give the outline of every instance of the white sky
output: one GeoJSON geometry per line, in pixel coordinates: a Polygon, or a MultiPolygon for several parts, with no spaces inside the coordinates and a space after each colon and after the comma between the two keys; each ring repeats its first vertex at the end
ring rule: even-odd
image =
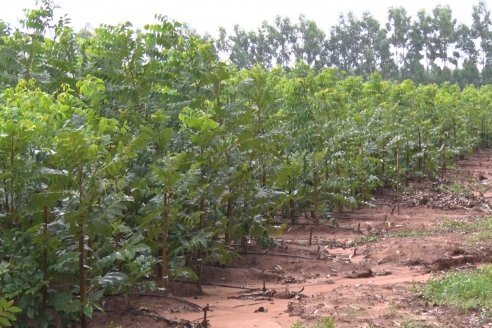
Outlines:
{"type": "MultiPolygon", "coordinates": [[[[219,26],[226,27],[229,32],[236,23],[248,30],[258,28],[263,20],[267,20],[271,22],[276,15],[287,16],[295,20],[300,14],[304,14],[307,18],[315,21],[320,28],[328,32],[330,27],[336,23],[340,13],[346,13],[351,10],[359,15],[365,11],[371,12],[381,23],[385,23],[388,8],[402,6],[413,16],[419,9],[426,9],[429,13],[437,4],[448,4],[459,22],[470,24],[472,7],[479,0],[340,0],[54,0],[60,7],[59,14],[67,14],[72,20],[72,24],[77,30],[83,27],[88,23],[95,28],[102,23],[113,24],[129,21],[136,27],[141,27],[145,24],[154,22],[154,14],[159,13],[188,24],[201,33],[207,32],[213,35],[217,34],[219,26]]],[[[35,8],[35,0],[0,0],[0,20],[15,24],[19,17],[23,16],[22,8],[35,8]]],[[[487,8],[492,10],[492,0],[486,0],[487,8]]]]}

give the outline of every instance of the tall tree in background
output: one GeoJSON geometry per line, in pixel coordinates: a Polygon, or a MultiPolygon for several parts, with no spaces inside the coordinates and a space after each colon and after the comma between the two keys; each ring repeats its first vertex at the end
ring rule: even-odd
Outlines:
{"type": "Polygon", "coordinates": [[[434,60],[439,59],[442,64],[442,70],[436,62],[433,68],[439,73],[437,77],[439,82],[443,82],[450,79],[450,71],[448,67],[448,63],[450,60],[449,52],[456,39],[456,35],[455,30],[457,21],[453,18],[452,11],[448,6],[438,6],[433,9],[432,30],[432,34],[430,39],[434,60]]]}
{"type": "Polygon", "coordinates": [[[379,70],[391,69],[394,63],[391,59],[391,55],[387,35],[387,31],[383,28],[381,28],[380,23],[370,14],[366,12],[363,15],[359,23],[361,35],[360,40],[360,44],[362,52],[361,60],[358,74],[369,76],[376,71],[379,70]]]}
{"type": "Polygon", "coordinates": [[[386,28],[389,34],[389,43],[392,48],[394,61],[398,68],[399,74],[398,78],[405,79],[405,74],[407,69],[408,63],[407,55],[412,44],[411,33],[412,33],[411,26],[411,18],[403,7],[399,7],[395,8],[390,8],[388,12],[388,21],[386,24],[386,28]]]}
{"type": "Polygon", "coordinates": [[[486,6],[484,2],[480,1],[477,5],[473,6],[472,16],[473,20],[471,30],[471,34],[473,37],[480,45],[478,57],[478,65],[480,65],[482,69],[482,76],[483,82],[488,83],[492,82],[492,33],[491,29],[492,25],[492,21],[490,15],[490,11],[486,6]]]}
{"type": "Polygon", "coordinates": [[[327,66],[328,54],[326,38],[326,34],[320,29],[318,27],[315,22],[307,19],[303,16],[299,16],[299,23],[297,26],[298,40],[294,46],[294,51],[296,62],[301,60],[313,67],[318,71],[327,66]]]}
{"type": "Polygon", "coordinates": [[[360,40],[361,32],[361,28],[360,23],[352,11],[346,15],[340,15],[338,23],[331,28],[330,34],[330,38],[328,42],[330,54],[330,63],[335,66],[351,74],[355,74],[358,68],[362,54],[361,39],[360,40]]]}

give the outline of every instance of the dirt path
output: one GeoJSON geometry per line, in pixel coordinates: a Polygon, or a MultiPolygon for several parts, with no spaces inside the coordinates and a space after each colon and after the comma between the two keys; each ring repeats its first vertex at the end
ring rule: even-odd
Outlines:
{"type": "MultiPolygon", "coordinates": [[[[472,232],[458,229],[489,214],[488,199],[492,199],[492,152],[487,151],[458,162],[455,168],[446,172],[444,182],[440,184],[423,183],[412,185],[405,197],[399,215],[391,213],[391,194],[381,195],[373,202],[380,205],[345,214],[338,229],[327,224],[314,226],[301,221],[299,225],[291,226],[284,235],[276,237],[276,247],[266,252],[252,245],[250,250],[256,253],[245,255],[238,261],[226,267],[209,266],[205,270],[205,283],[203,296],[183,298],[202,307],[209,305],[208,319],[212,328],[239,327],[288,327],[296,321],[307,321],[328,316],[336,318],[336,327],[479,327],[474,313],[464,313],[427,304],[412,291],[434,274],[453,268],[471,268],[490,258],[488,250],[475,247],[468,241],[472,232]],[[252,291],[213,285],[225,285],[261,289],[264,280],[267,288],[276,291],[271,299],[252,298],[248,299],[234,299],[252,291]],[[292,292],[303,290],[300,297],[288,299],[275,297],[286,293],[286,289],[292,292]],[[312,246],[307,245],[312,227],[312,246]]],[[[151,298],[138,298],[135,308],[178,321],[183,319],[200,323],[204,314],[151,298]]],[[[155,319],[148,317],[135,320],[135,316],[127,317],[96,316],[94,327],[103,327],[112,321],[126,327],[157,327],[155,319]]],[[[184,292],[187,288],[180,288],[176,291],[184,292]]]]}

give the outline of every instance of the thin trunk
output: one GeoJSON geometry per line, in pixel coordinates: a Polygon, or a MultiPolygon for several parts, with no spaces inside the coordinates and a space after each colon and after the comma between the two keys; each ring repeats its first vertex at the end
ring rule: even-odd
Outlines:
{"type": "Polygon", "coordinates": [[[418,145],[419,149],[418,164],[419,178],[419,182],[423,181],[422,180],[423,173],[422,170],[422,146],[420,128],[418,131],[418,145]]]}
{"type": "Polygon", "coordinates": [[[289,189],[289,217],[291,224],[295,224],[296,223],[295,210],[295,204],[293,198],[292,200],[292,196],[293,192],[292,189],[289,189]]]}
{"type": "MultiPolygon", "coordinates": [[[[80,295],[80,299],[82,307],[86,306],[88,302],[87,297],[87,290],[85,256],[85,228],[86,220],[85,215],[82,210],[79,219],[79,239],[78,243],[79,259],[79,277],[80,295]]],[[[83,172],[82,166],[79,166],[78,174],[79,194],[79,207],[83,206],[84,197],[83,186],[82,184],[83,180],[82,176],[83,172]]],[[[87,328],[87,320],[86,316],[82,313],[80,317],[80,324],[82,328],[87,328]]]]}
{"type": "Polygon", "coordinates": [[[313,193],[312,195],[314,220],[315,224],[319,224],[318,205],[318,175],[317,170],[315,165],[314,164],[313,171],[313,193]]]}
{"type": "Polygon", "coordinates": [[[9,189],[7,184],[7,180],[4,179],[3,181],[4,187],[5,208],[7,213],[10,213],[9,196],[8,189],[9,189]]]}
{"type": "Polygon", "coordinates": [[[48,267],[48,234],[47,227],[49,223],[48,207],[44,205],[43,210],[43,251],[42,264],[43,278],[44,284],[42,290],[42,309],[44,313],[47,309],[48,289],[49,282],[48,267]]]}
{"type": "MultiPolygon", "coordinates": [[[[366,192],[365,179],[362,179],[361,184],[360,190],[361,198],[363,202],[366,200],[366,192]]],[[[364,155],[365,157],[363,145],[361,145],[360,148],[361,169],[361,172],[365,172],[364,163],[364,155]]]]}
{"type": "Polygon", "coordinates": [[[481,145],[482,149],[485,149],[485,135],[484,128],[485,130],[484,125],[484,119],[482,119],[481,122],[481,145]]]}
{"type": "Polygon", "coordinates": [[[206,220],[205,222],[206,216],[205,199],[206,198],[202,197],[200,199],[200,228],[203,229],[204,229],[206,225],[206,220]]]}
{"type": "Polygon", "coordinates": [[[410,153],[409,149],[410,149],[408,141],[408,138],[406,142],[405,153],[405,162],[406,166],[405,173],[405,186],[408,186],[408,177],[410,165],[410,153]]]}
{"type": "Polygon", "coordinates": [[[385,172],[385,145],[384,141],[382,146],[381,163],[381,172],[383,176],[385,172]]]}
{"type": "Polygon", "coordinates": [[[161,257],[161,280],[163,288],[168,288],[169,284],[169,270],[168,247],[168,242],[169,220],[169,206],[168,193],[164,191],[163,195],[163,199],[162,222],[162,244],[161,249],[162,254],[161,257]]]}
{"type": "Polygon", "coordinates": [[[441,167],[441,179],[444,179],[444,175],[446,168],[446,159],[445,155],[446,149],[446,140],[443,141],[442,150],[441,167]]]}
{"type": "Polygon", "coordinates": [[[262,166],[262,170],[261,183],[262,187],[265,187],[266,185],[266,169],[264,163],[262,166]]]}
{"type": "MultiPolygon", "coordinates": [[[[227,199],[226,216],[226,225],[225,238],[225,242],[227,245],[230,241],[230,230],[232,227],[232,199],[229,197],[228,201],[227,199]]],[[[229,192],[232,193],[231,187],[230,189],[229,187],[229,192]]]]}
{"type": "Polygon", "coordinates": [[[400,212],[400,184],[401,186],[400,177],[400,147],[398,142],[397,147],[397,187],[396,185],[397,191],[396,199],[397,203],[397,213],[399,216],[400,212]]]}
{"type": "Polygon", "coordinates": [[[328,159],[328,155],[325,155],[324,160],[324,175],[325,181],[329,180],[329,174],[328,159]]]}
{"type": "MultiPolygon", "coordinates": [[[[14,181],[13,174],[10,180],[10,213],[13,213],[15,208],[14,203],[14,181]]],[[[11,143],[10,166],[10,168],[12,171],[14,166],[15,152],[15,140],[14,136],[12,136],[11,143]]]]}
{"type": "MultiPolygon", "coordinates": [[[[337,218],[340,219],[341,219],[342,204],[338,202],[337,201],[336,207],[337,205],[337,218]]],[[[336,161],[336,172],[337,180],[341,179],[340,178],[340,169],[338,159],[336,161]]],[[[335,188],[335,192],[336,194],[340,194],[340,189],[337,183],[337,187],[335,188]]]]}

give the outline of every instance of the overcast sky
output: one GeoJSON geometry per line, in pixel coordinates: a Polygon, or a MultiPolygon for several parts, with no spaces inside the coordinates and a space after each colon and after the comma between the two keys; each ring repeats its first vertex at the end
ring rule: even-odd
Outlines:
{"type": "MultiPolygon", "coordinates": [[[[154,14],[158,13],[188,24],[201,33],[217,34],[219,26],[225,27],[230,31],[236,23],[248,30],[255,29],[265,20],[272,21],[276,15],[287,16],[296,19],[301,14],[316,22],[318,26],[326,31],[337,22],[339,14],[352,11],[359,15],[365,11],[369,11],[381,22],[385,22],[388,8],[402,6],[413,16],[419,9],[425,9],[429,12],[439,4],[448,4],[459,22],[470,23],[472,7],[478,0],[375,0],[54,0],[61,7],[57,14],[67,14],[72,20],[72,24],[77,30],[89,23],[92,27],[96,27],[102,23],[113,24],[129,21],[136,27],[143,27],[144,24],[154,22],[154,14]]],[[[33,8],[36,0],[1,0],[0,19],[13,24],[23,16],[23,8],[33,8]]],[[[486,0],[487,8],[492,9],[492,0],[486,0]]]]}

